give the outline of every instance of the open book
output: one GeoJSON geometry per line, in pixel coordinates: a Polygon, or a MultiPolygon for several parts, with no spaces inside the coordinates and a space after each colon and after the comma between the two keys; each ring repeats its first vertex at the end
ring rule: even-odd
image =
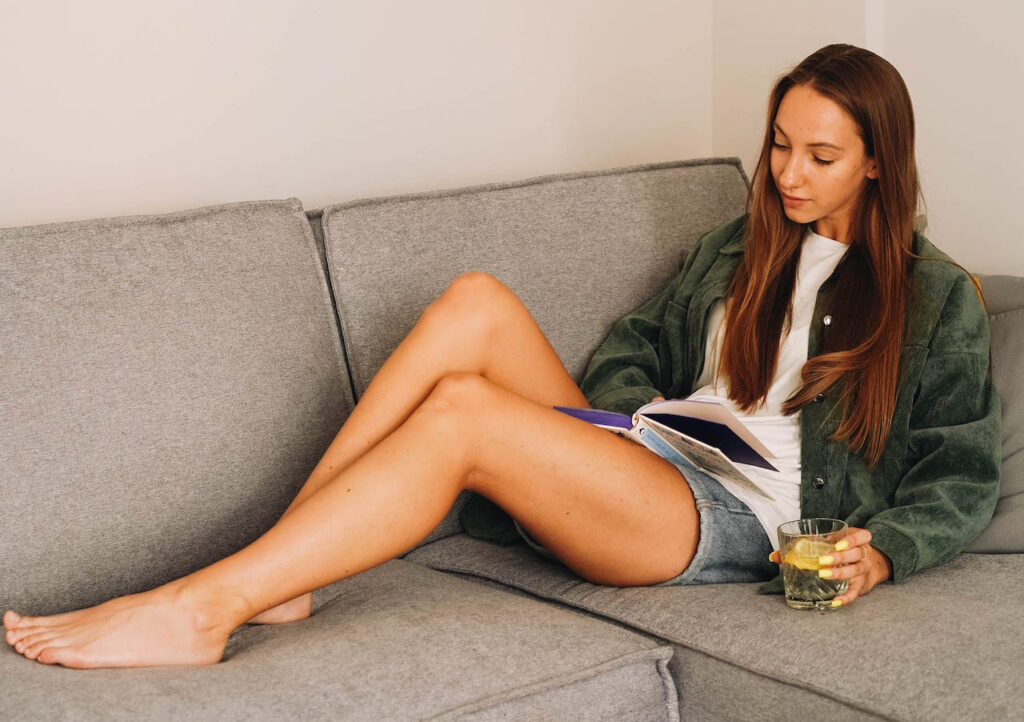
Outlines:
{"type": "Polygon", "coordinates": [[[555,406],[557,410],[611,431],[649,447],[649,434],[654,434],[668,444],[691,464],[717,477],[730,480],[771,500],[772,496],[757,485],[737,464],[742,464],[777,471],[766,459],[775,457],[724,404],[711,400],[677,400],[656,401],[643,406],[632,416],[606,411],[555,406]]]}

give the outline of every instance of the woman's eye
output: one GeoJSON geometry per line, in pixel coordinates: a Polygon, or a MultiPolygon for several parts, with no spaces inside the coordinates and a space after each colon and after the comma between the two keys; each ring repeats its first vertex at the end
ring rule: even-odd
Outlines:
{"type": "Polygon", "coordinates": [[[815,157],[814,156],[814,160],[817,164],[825,166],[830,165],[835,161],[831,160],[826,160],[815,157]]]}
{"type": "Polygon", "coordinates": [[[777,141],[773,141],[772,145],[776,148],[782,150],[788,150],[787,146],[783,145],[777,141]]]}

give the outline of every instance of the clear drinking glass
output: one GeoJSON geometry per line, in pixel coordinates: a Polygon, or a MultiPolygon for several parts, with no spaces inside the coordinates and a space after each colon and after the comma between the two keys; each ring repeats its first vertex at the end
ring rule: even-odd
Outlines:
{"type": "Polygon", "coordinates": [[[834,553],[836,543],[849,534],[847,523],[841,520],[825,518],[807,518],[784,523],[778,527],[782,574],[784,583],[786,603],[792,608],[827,610],[834,609],[830,603],[836,596],[844,593],[848,587],[848,580],[820,579],[818,557],[834,553]]]}

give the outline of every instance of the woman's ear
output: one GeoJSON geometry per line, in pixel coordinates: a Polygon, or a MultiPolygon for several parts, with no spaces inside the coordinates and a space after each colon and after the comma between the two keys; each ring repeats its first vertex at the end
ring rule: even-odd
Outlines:
{"type": "Polygon", "coordinates": [[[869,161],[869,166],[866,175],[866,177],[870,179],[877,180],[878,174],[877,165],[873,159],[869,161]]]}

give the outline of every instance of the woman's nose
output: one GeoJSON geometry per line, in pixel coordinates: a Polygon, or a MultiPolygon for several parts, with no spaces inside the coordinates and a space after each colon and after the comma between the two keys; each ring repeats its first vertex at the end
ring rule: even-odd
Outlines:
{"type": "Polygon", "coordinates": [[[795,156],[791,155],[786,164],[780,177],[783,187],[790,190],[794,190],[802,186],[803,174],[800,162],[795,156]]]}

